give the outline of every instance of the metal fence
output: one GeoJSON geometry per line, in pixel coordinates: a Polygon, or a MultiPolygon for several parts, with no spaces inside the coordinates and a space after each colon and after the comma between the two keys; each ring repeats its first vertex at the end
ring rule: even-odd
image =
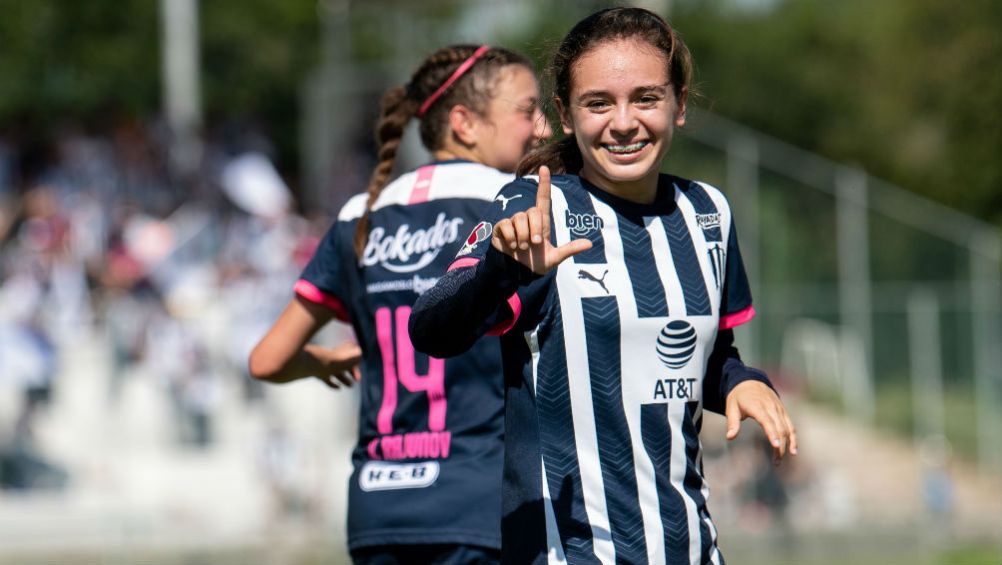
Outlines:
{"type": "Polygon", "coordinates": [[[810,396],[836,403],[855,419],[913,434],[918,441],[944,440],[958,452],[976,455],[984,469],[1002,469],[1002,445],[992,436],[1002,428],[1002,364],[1000,358],[1002,236],[997,228],[866,174],[862,170],[827,160],[705,111],[691,113],[690,123],[671,151],[665,168],[677,174],[708,181],[722,188],[732,201],[744,256],[760,315],[739,338],[746,356],[795,386],[802,385],[810,396]]]}

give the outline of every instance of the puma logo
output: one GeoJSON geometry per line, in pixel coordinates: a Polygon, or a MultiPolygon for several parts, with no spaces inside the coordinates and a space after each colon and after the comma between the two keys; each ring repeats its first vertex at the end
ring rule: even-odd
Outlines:
{"type": "Polygon", "coordinates": [[[522,197],[524,195],[518,194],[509,198],[508,198],[500,194],[496,196],[495,201],[500,201],[502,204],[502,210],[505,211],[508,203],[512,200],[522,197]]]}
{"type": "Polygon", "coordinates": [[[610,294],[607,288],[604,283],[604,279],[607,275],[609,271],[606,269],[601,278],[597,278],[593,275],[585,270],[581,269],[578,274],[578,279],[583,279],[590,280],[599,284],[607,294],[610,294]]]}

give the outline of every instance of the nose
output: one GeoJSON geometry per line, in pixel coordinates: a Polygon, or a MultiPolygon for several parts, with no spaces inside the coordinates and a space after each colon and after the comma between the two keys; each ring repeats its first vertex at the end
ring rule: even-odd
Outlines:
{"type": "Polygon", "coordinates": [[[638,122],[634,114],[632,104],[617,104],[614,111],[610,125],[611,133],[623,135],[630,135],[638,128],[638,122]]]}
{"type": "Polygon", "coordinates": [[[552,129],[546,117],[541,110],[537,109],[534,114],[534,137],[539,141],[547,140],[552,134],[552,129]]]}

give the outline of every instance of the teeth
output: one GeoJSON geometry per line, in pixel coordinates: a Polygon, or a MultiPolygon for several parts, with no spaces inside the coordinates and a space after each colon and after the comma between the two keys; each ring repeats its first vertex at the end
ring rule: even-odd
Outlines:
{"type": "Polygon", "coordinates": [[[648,143],[645,141],[642,141],[627,145],[617,145],[607,144],[605,146],[610,152],[620,154],[630,153],[638,151],[644,147],[648,143]]]}

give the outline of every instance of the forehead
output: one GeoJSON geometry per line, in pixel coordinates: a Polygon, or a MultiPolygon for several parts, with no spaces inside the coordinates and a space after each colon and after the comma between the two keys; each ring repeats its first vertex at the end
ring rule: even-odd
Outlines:
{"type": "Polygon", "coordinates": [[[495,93],[495,99],[510,100],[521,102],[525,99],[538,97],[538,87],[536,79],[531,70],[519,63],[506,66],[499,70],[495,93]]]}
{"type": "Polygon", "coordinates": [[[571,67],[571,93],[596,90],[610,91],[657,84],[668,83],[668,65],[666,57],[659,49],[643,41],[635,39],[616,39],[600,43],[579,57],[571,67]]]}

